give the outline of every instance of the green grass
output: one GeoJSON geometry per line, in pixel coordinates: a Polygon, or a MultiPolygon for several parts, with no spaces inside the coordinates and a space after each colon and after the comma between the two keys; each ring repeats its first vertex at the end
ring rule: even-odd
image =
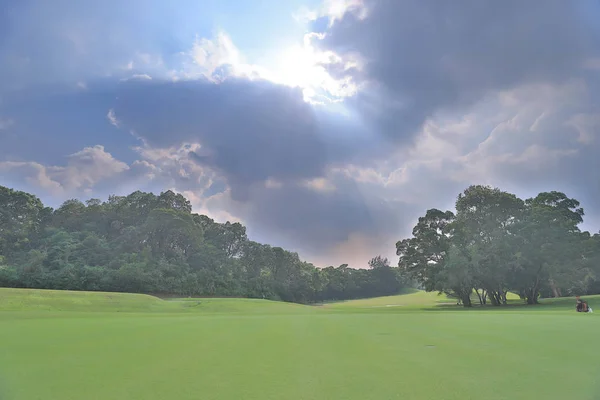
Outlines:
{"type": "Polygon", "coordinates": [[[417,290],[394,296],[388,296],[372,298],[346,301],[342,302],[326,304],[325,307],[339,309],[370,308],[389,307],[432,306],[438,304],[443,304],[456,305],[456,300],[450,299],[444,295],[439,295],[434,292],[415,291],[417,290]]]}
{"type": "MultiPolygon", "coordinates": [[[[377,308],[401,308],[402,312],[414,309],[436,309],[432,306],[446,306],[452,308],[456,308],[457,300],[450,298],[443,294],[439,294],[436,292],[428,292],[417,290],[411,290],[399,295],[346,301],[334,303],[325,304],[324,307],[335,309],[346,309],[351,310],[377,308]]],[[[522,303],[517,295],[508,292],[507,298],[511,304],[518,303],[522,303]]],[[[473,304],[480,304],[476,294],[473,294],[472,299],[473,304]]]]}
{"type": "MultiPolygon", "coordinates": [[[[0,400],[188,399],[309,400],[452,399],[600,399],[600,385],[595,383],[600,367],[598,356],[600,344],[595,338],[600,326],[599,314],[575,314],[573,299],[544,300],[542,306],[530,307],[478,308],[468,311],[440,306],[446,300],[433,294],[418,292],[403,295],[310,307],[259,300],[221,299],[185,299],[166,301],[149,296],[97,293],[26,291],[0,289],[0,400]]],[[[600,304],[600,297],[585,296],[591,305],[600,304]]]]}
{"type": "Polygon", "coordinates": [[[309,307],[296,304],[254,299],[206,299],[190,298],[163,300],[153,296],[138,294],[102,292],[86,292],[72,291],[0,288],[0,311],[31,311],[52,312],[62,311],[92,313],[120,312],[125,313],[206,313],[210,314],[219,313],[275,313],[279,312],[290,313],[301,311],[307,311],[309,307]]]}
{"type": "Polygon", "coordinates": [[[2,288],[0,292],[0,311],[61,311],[108,312],[140,312],[163,311],[173,307],[160,299],[152,296],[137,294],[94,292],[85,292],[50,290],[27,290],[2,288]]]}

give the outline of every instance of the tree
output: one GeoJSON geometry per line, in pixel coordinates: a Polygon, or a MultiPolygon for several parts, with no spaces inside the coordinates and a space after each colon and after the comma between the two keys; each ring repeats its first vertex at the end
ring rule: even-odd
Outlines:
{"type": "Polygon", "coordinates": [[[144,225],[143,231],[146,237],[145,242],[149,244],[154,251],[155,256],[170,258],[176,257],[179,254],[184,257],[194,252],[201,242],[202,232],[202,228],[194,220],[191,214],[183,210],[175,209],[158,208],[151,211],[144,225]]]}
{"type": "Polygon", "coordinates": [[[479,185],[472,185],[459,195],[456,204],[456,226],[460,233],[455,236],[455,242],[466,249],[471,263],[471,272],[475,289],[482,289],[485,296],[489,297],[493,305],[506,304],[506,295],[508,291],[509,268],[513,261],[513,255],[511,241],[512,234],[511,229],[522,217],[525,205],[523,201],[514,195],[496,188],[479,185]]]}
{"type": "Polygon", "coordinates": [[[576,274],[576,267],[582,265],[581,252],[582,239],[578,224],[582,222],[584,213],[577,200],[568,198],[565,194],[558,192],[544,192],[533,198],[526,200],[526,211],[516,231],[518,238],[517,265],[514,275],[514,288],[530,304],[537,303],[541,287],[545,283],[551,286],[555,295],[559,295],[559,285],[568,286],[571,280],[576,274]]]}
{"type": "Polygon", "coordinates": [[[0,186],[0,256],[8,256],[17,251],[26,249],[30,246],[32,239],[35,239],[48,221],[48,217],[52,211],[48,208],[44,207],[41,201],[36,197],[30,194],[0,186]]]}
{"type": "Polygon", "coordinates": [[[460,246],[450,245],[443,264],[439,270],[436,289],[452,297],[458,298],[464,307],[472,307],[471,295],[476,284],[474,278],[473,269],[473,261],[468,249],[460,246]]]}
{"type": "Polygon", "coordinates": [[[384,268],[390,268],[390,263],[388,259],[384,258],[380,255],[379,255],[369,260],[368,264],[371,269],[384,268]]]}
{"type": "Polygon", "coordinates": [[[436,283],[436,279],[439,278],[438,274],[442,267],[451,242],[449,227],[455,217],[453,213],[449,211],[444,212],[437,209],[429,209],[424,217],[420,217],[412,232],[414,237],[397,242],[396,247],[396,252],[399,257],[398,265],[404,277],[419,283],[428,291],[432,291],[439,287],[436,283]]]}

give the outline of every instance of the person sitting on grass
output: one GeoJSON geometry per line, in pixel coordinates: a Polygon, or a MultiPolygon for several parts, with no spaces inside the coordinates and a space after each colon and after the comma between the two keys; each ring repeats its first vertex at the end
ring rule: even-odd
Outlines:
{"type": "Polygon", "coordinates": [[[576,311],[579,312],[592,312],[592,310],[587,303],[587,302],[581,299],[580,296],[576,296],[576,311]]]}

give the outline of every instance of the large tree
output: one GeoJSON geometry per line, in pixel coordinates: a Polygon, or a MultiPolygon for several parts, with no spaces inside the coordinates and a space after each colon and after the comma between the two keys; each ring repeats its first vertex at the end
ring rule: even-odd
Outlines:
{"type": "Polygon", "coordinates": [[[506,304],[506,296],[508,289],[509,269],[513,262],[512,241],[512,228],[522,218],[525,206],[523,201],[514,195],[496,188],[479,185],[475,185],[468,188],[458,196],[456,203],[457,215],[455,225],[455,244],[464,248],[470,255],[471,268],[473,280],[476,289],[481,289],[494,305],[506,304]]]}

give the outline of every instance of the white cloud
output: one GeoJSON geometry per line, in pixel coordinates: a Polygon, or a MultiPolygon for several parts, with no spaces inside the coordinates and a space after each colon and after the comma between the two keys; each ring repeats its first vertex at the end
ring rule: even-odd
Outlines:
{"type": "Polygon", "coordinates": [[[207,77],[212,77],[218,68],[225,65],[229,65],[236,69],[240,69],[251,68],[251,66],[244,63],[238,49],[233,43],[229,36],[222,32],[218,32],[213,40],[202,38],[197,38],[191,50],[191,54],[196,64],[204,70],[207,77]]]}
{"type": "Polygon", "coordinates": [[[297,21],[305,23],[314,21],[321,17],[327,17],[329,20],[329,25],[331,26],[337,21],[342,19],[346,13],[354,13],[360,20],[365,19],[368,15],[368,10],[363,0],[324,0],[317,9],[310,9],[306,7],[302,7],[293,14],[293,16],[297,21]]]}
{"type": "Polygon", "coordinates": [[[279,181],[272,178],[268,178],[264,183],[265,188],[272,189],[278,189],[283,187],[283,186],[282,182],[279,181]]]}
{"type": "Polygon", "coordinates": [[[326,104],[339,101],[357,94],[359,88],[348,74],[335,79],[328,71],[328,67],[335,66],[342,71],[361,67],[363,63],[357,55],[353,54],[346,55],[342,58],[333,52],[320,50],[313,45],[313,41],[323,39],[323,35],[316,33],[309,33],[304,36],[302,44],[278,50],[276,59],[269,63],[268,67],[248,62],[241,52],[226,33],[218,32],[213,39],[197,38],[191,50],[188,55],[194,63],[173,75],[174,80],[185,79],[193,79],[201,75],[217,83],[230,76],[241,77],[252,80],[261,79],[288,86],[302,88],[306,102],[317,104],[326,104]]]}
{"type": "Polygon", "coordinates": [[[134,149],[140,156],[141,160],[138,162],[143,164],[146,169],[157,180],[161,181],[163,185],[171,186],[183,191],[192,191],[198,196],[203,196],[206,190],[207,190],[220,179],[215,172],[207,168],[201,166],[189,157],[190,152],[198,153],[202,151],[202,147],[196,143],[185,143],[178,147],[160,148],[153,148],[147,145],[136,147],[134,149]]]}
{"type": "Polygon", "coordinates": [[[304,36],[302,45],[296,45],[281,51],[280,56],[268,78],[274,82],[290,86],[305,88],[305,95],[311,100],[319,101],[319,99],[331,102],[356,95],[360,88],[349,75],[342,75],[338,77],[333,77],[327,68],[334,66],[342,72],[354,68],[361,68],[364,63],[357,55],[345,55],[344,58],[331,51],[317,49],[312,42],[322,40],[325,35],[317,33],[309,33],[304,36]]]}
{"type": "Polygon", "coordinates": [[[305,24],[311,22],[315,20],[320,16],[317,10],[311,9],[305,6],[301,6],[299,9],[292,13],[292,18],[298,22],[305,24]]]}
{"type": "Polygon", "coordinates": [[[224,32],[218,31],[212,39],[197,37],[192,47],[187,56],[192,60],[193,64],[186,67],[174,76],[175,79],[195,79],[200,75],[217,83],[225,79],[229,76],[242,77],[249,79],[268,79],[269,73],[265,68],[247,62],[241,52],[235,45],[229,36],[224,32]]]}
{"type": "Polygon", "coordinates": [[[223,223],[228,221],[233,223],[238,222],[243,223],[243,219],[238,214],[244,211],[244,204],[238,204],[231,199],[229,190],[206,197],[193,190],[178,191],[175,189],[170,189],[177,193],[180,193],[189,200],[192,205],[193,212],[203,215],[206,215],[218,222],[223,223]]]}
{"type": "Polygon", "coordinates": [[[100,145],[91,147],[87,147],[80,151],[72,154],[67,157],[67,166],[64,168],[57,168],[56,173],[62,178],[58,180],[64,182],[63,186],[76,188],[84,186],[91,187],[97,182],[120,173],[130,168],[127,164],[114,158],[111,154],[105,151],[104,147],[100,145]]]}
{"type": "Polygon", "coordinates": [[[323,177],[319,177],[321,178],[316,178],[308,180],[303,181],[302,184],[306,187],[315,191],[324,193],[329,192],[335,191],[336,189],[335,185],[331,181],[323,177]]]}
{"type": "Polygon", "coordinates": [[[133,74],[131,77],[127,78],[122,78],[121,81],[138,80],[152,80],[152,78],[150,75],[146,74],[133,74]]]}
{"type": "Polygon", "coordinates": [[[103,146],[97,145],[92,147],[88,147],[67,157],[67,162],[65,166],[45,166],[37,162],[18,162],[10,161],[0,162],[0,171],[7,174],[13,174],[26,180],[29,184],[47,191],[53,195],[66,195],[73,194],[93,188],[98,182],[115,176],[129,169],[127,164],[116,159],[109,153],[105,151],[103,146]]]}
{"type": "Polygon", "coordinates": [[[63,188],[60,183],[52,179],[47,168],[39,163],[33,162],[19,162],[5,161],[0,163],[0,170],[5,178],[11,176],[15,175],[15,181],[23,180],[33,187],[42,189],[53,195],[60,194],[64,192],[63,188]]]}
{"type": "Polygon", "coordinates": [[[112,125],[116,127],[119,127],[119,122],[115,114],[114,109],[109,109],[108,113],[107,114],[107,118],[112,125]]]}

